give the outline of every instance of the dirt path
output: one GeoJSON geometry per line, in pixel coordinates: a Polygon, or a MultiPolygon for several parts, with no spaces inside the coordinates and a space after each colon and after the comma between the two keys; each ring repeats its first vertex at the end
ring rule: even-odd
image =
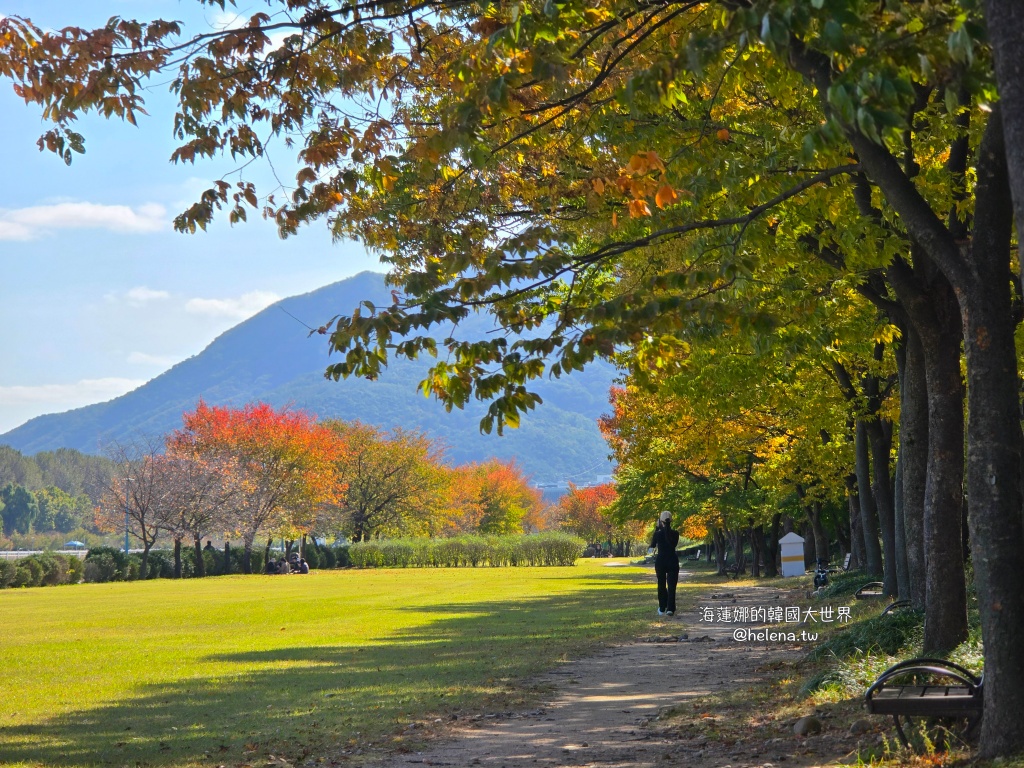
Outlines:
{"type": "MultiPolygon", "coordinates": [[[[697,610],[663,621],[645,641],[613,647],[595,656],[563,665],[537,681],[551,685],[555,693],[542,708],[529,712],[482,716],[454,723],[453,737],[421,753],[396,755],[385,764],[390,768],[418,768],[425,765],[476,766],[495,768],[573,767],[628,768],[679,765],[704,768],[756,766],[793,768],[833,761],[843,754],[842,744],[828,742],[816,747],[813,736],[805,740],[794,736],[788,722],[784,733],[777,722],[762,729],[753,725],[746,737],[730,738],[696,730],[687,734],[677,719],[658,718],[669,710],[689,713],[715,693],[734,696],[763,683],[769,670],[794,659],[807,649],[795,644],[750,644],[733,641],[734,624],[700,623],[697,610]]],[[[787,595],[776,588],[719,586],[718,592],[732,593],[722,597],[710,589],[698,599],[697,606],[764,606],[785,604],[787,595]]]]}

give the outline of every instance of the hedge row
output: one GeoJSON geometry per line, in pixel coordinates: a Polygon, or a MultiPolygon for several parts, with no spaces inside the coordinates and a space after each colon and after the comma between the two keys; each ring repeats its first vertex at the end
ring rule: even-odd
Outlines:
{"type": "MultiPolygon", "coordinates": [[[[141,557],[137,552],[125,556],[123,551],[107,547],[90,549],[86,559],[85,582],[129,581],[138,579],[141,571],[141,557]]],[[[205,574],[209,576],[243,573],[244,549],[238,547],[229,549],[230,561],[226,570],[224,564],[224,550],[202,550],[205,574]]],[[[346,567],[350,565],[346,545],[334,547],[323,547],[309,543],[305,551],[305,558],[311,569],[346,567]]],[[[147,579],[174,577],[174,558],[172,550],[150,550],[147,563],[147,579]]],[[[193,547],[183,547],[181,551],[182,578],[194,578],[196,573],[196,554],[193,547]]],[[[251,553],[251,566],[253,574],[261,574],[264,569],[264,549],[255,547],[251,553]]]]}
{"type": "Polygon", "coordinates": [[[373,540],[353,544],[348,548],[352,566],[365,568],[382,567],[571,566],[583,554],[586,544],[583,540],[570,534],[554,532],[528,535],[488,536],[463,536],[450,538],[373,540]]]}
{"type": "MultiPolygon", "coordinates": [[[[530,535],[506,536],[464,536],[455,538],[378,540],[331,548],[312,545],[306,547],[305,558],[312,569],[347,567],[399,567],[562,566],[573,565],[582,554],[586,545],[582,539],[568,534],[555,532],[530,535]]],[[[43,586],[85,582],[131,581],[140,578],[142,556],[108,547],[90,549],[85,559],[56,553],[42,553],[15,560],[0,560],[0,588],[43,586]]],[[[203,551],[205,571],[208,576],[242,572],[243,549],[230,549],[230,563],[225,571],[223,550],[203,551]]],[[[147,563],[147,579],[174,577],[174,559],[171,550],[151,550],[147,563]]],[[[193,578],[196,571],[195,550],[189,547],[181,550],[182,578],[193,578]]],[[[263,549],[253,549],[251,563],[254,574],[263,572],[263,549]]]]}
{"type": "MultiPolygon", "coordinates": [[[[84,581],[97,583],[139,580],[141,572],[141,554],[135,553],[125,554],[122,550],[109,547],[97,547],[89,550],[84,560],[74,556],[52,553],[42,553],[15,560],[0,560],[0,589],[7,588],[72,584],[84,581]]],[[[351,566],[345,545],[332,548],[308,545],[304,556],[311,568],[334,568],[351,566]]],[[[224,566],[224,554],[223,550],[203,551],[205,573],[209,576],[243,573],[243,549],[230,549],[230,563],[226,572],[224,566]]],[[[147,579],[174,578],[174,559],[172,550],[150,550],[147,563],[147,579]]],[[[181,550],[182,578],[193,578],[196,573],[195,548],[188,547],[181,550]]],[[[250,553],[253,573],[263,573],[264,550],[257,548],[250,553]]]]}
{"type": "Polygon", "coordinates": [[[43,586],[53,586],[63,584],[81,582],[84,574],[84,563],[80,558],[56,553],[40,553],[16,560],[0,560],[0,588],[43,586]]]}

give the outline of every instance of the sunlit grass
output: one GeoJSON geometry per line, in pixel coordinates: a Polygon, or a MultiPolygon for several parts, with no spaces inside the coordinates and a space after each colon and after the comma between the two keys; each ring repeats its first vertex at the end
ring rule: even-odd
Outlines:
{"type": "Polygon", "coordinates": [[[337,758],[340,753],[402,747],[428,730],[437,717],[524,702],[535,694],[521,684],[531,675],[604,642],[633,635],[650,621],[654,600],[649,568],[607,567],[603,559],[568,568],[423,569],[318,572],[309,577],[243,577],[85,585],[0,592],[0,761],[17,765],[240,765],[272,753],[294,761],[337,758]],[[410,735],[406,725],[428,723],[410,735]]]}

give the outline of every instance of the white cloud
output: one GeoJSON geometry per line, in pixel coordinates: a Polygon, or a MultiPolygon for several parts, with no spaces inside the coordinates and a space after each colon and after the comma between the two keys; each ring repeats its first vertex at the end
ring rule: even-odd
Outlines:
{"type": "Polygon", "coordinates": [[[102,229],[113,232],[138,234],[165,231],[168,227],[165,208],[157,204],[145,204],[134,208],[122,205],[108,205],[84,202],[62,202],[16,209],[0,210],[0,240],[29,240],[62,229],[102,229]]]}
{"type": "Polygon", "coordinates": [[[186,311],[190,313],[215,317],[224,317],[240,320],[246,319],[282,298],[273,292],[261,291],[253,291],[244,294],[237,298],[216,299],[196,298],[190,299],[185,306],[186,311]]]}
{"type": "Polygon", "coordinates": [[[0,386],[0,406],[12,406],[32,404],[42,405],[47,404],[52,405],[53,410],[64,410],[111,399],[130,391],[144,384],[145,380],[118,378],[103,378],[99,379],[85,379],[69,384],[52,384],[0,386]]]}
{"type": "Polygon", "coordinates": [[[178,358],[171,356],[150,354],[150,353],[134,351],[127,357],[128,363],[155,366],[166,368],[178,362],[178,358]]]}
{"type": "Polygon", "coordinates": [[[138,286],[130,289],[125,295],[129,302],[134,306],[141,306],[153,301],[162,300],[170,298],[170,293],[162,290],[154,290],[144,286],[138,286]]]}

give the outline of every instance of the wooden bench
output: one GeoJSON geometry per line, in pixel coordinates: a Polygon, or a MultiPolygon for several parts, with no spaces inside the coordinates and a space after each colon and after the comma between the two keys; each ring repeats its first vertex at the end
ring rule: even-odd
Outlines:
{"type": "Polygon", "coordinates": [[[881,614],[883,616],[902,610],[912,608],[910,600],[895,600],[884,608],[881,614]]]}
{"type": "Polygon", "coordinates": [[[843,564],[841,568],[835,567],[829,568],[827,572],[831,573],[846,572],[850,570],[850,565],[852,558],[852,553],[846,553],[843,564]]]}
{"type": "Polygon", "coordinates": [[[685,558],[688,561],[699,561],[701,554],[701,549],[698,549],[695,554],[692,555],[685,558]]]}
{"type": "Polygon", "coordinates": [[[885,598],[883,582],[870,582],[858,589],[854,595],[855,599],[862,599],[885,598]]]}
{"type": "Polygon", "coordinates": [[[967,718],[967,731],[972,730],[983,713],[983,677],[978,677],[963,667],[943,659],[917,658],[901,662],[889,668],[865,692],[865,703],[869,713],[892,716],[901,743],[906,747],[910,745],[901,723],[901,717],[909,723],[911,717],[928,718],[967,718]],[[915,684],[901,684],[908,679],[915,684]]]}

